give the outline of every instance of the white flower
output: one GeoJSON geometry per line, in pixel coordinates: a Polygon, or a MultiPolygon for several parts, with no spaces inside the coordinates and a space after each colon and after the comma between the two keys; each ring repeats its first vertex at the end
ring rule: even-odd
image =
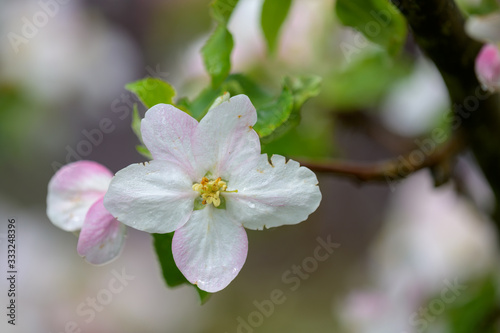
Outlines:
{"type": "Polygon", "coordinates": [[[401,81],[391,89],[384,101],[382,108],[382,119],[387,126],[393,131],[405,136],[418,136],[428,132],[435,126],[436,119],[442,119],[438,117],[445,116],[446,111],[450,106],[447,88],[439,72],[431,62],[422,57],[416,61],[414,69],[411,74],[401,81]],[[406,112],[400,112],[403,108],[406,112]]]}
{"type": "Polygon", "coordinates": [[[248,246],[245,229],[260,229],[298,223],[305,220],[318,207],[321,197],[317,179],[313,172],[294,161],[275,155],[268,161],[267,155],[261,154],[259,137],[252,127],[257,121],[256,111],[247,96],[239,95],[210,110],[199,123],[186,113],[170,105],[157,105],[148,110],[141,124],[142,137],[154,160],[149,163],[131,165],[115,174],[104,200],[104,205],[112,215],[128,226],[151,233],[167,233],[175,231],[172,247],[175,262],[188,281],[209,292],[215,292],[223,289],[235,278],[246,260],[248,246]]]}
{"type": "Polygon", "coordinates": [[[85,110],[100,110],[103,103],[110,103],[110,96],[119,95],[124,84],[137,77],[136,67],[141,66],[139,52],[134,42],[123,30],[111,25],[90,10],[80,1],[50,1],[26,0],[24,1],[1,1],[2,9],[0,13],[0,33],[4,38],[4,42],[0,44],[0,70],[2,74],[0,81],[9,85],[14,85],[24,88],[30,97],[54,107],[54,103],[72,103],[76,100],[83,105],[85,110]],[[47,24],[40,24],[40,17],[48,16],[47,24]],[[49,16],[45,8],[51,8],[54,12],[49,16]]]}
{"type": "MultiPolygon", "coordinates": [[[[344,328],[343,332],[369,333],[402,332],[412,333],[424,331],[423,326],[428,319],[422,309],[432,308],[435,299],[439,299],[447,289],[447,282],[465,284],[488,275],[496,270],[497,254],[496,234],[492,223],[479,213],[473,205],[457,194],[453,184],[448,184],[436,189],[430,176],[424,172],[419,172],[410,177],[400,186],[388,209],[388,218],[370,250],[369,262],[373,269],[369,271],[371,289],[367,289],[351,291],[343,301],[338,303],[336,311],[344,328]]],[[[439,332],[439,322],[444,316],[434,321],[428,321],[429,327],[425,332],[439,332]]]]}
{"type": "Polygon", "coordinates": [[[109,262],[119,255],[123,246],[126,227],[115,219],[103,206],[103,198],[113,175],[108,169],[97,163],[89,161],[79,161],[67,165],[60,169],[52,178],[48,185],[47,206],[47,215],[52,223],[63,230],[71,232],[79,232],[77,252],[89,262],[97,265],[109,262]]]}
{"type": "Polygon", "coordinates": [[[414,175],[402,184],[389,207],[387,221],[372,249],[373,259],[376,264],[377,270],[373,275],[385,284],[391,284],[395,276],[410,276],[429,294],[439,292],[445,279],[459,278],[464,281],[483,276],[494,269],[496,257],[496,238],[491,222],[483,215],[467,200],[457,194],[452,183],[435,188],[430,175],[422,172],[414,175]]]}

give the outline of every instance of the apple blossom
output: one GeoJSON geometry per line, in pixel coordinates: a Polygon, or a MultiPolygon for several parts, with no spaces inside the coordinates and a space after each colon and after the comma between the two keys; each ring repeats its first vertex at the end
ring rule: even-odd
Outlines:
{"type": "Polygon", "coordinates": [[[273,155],[269,161],[267,155],[262,154],[258,135],[252,127],[257,122],[257,113],[247,96],[238,95],[212,108],[199,123],[186,113],[171,105],[159,104],[148,110],[141,124],[142,139],[154,158],[151,162],[131,165],[118,172],[113,179],[103,202],[110,213],[123,223],[134,228],[151,233],[167,233],[174,232],[172,250],[175,262],[188,281],[209,292],[215,292],[223,289],[234,279],[241,269],[246,259],[248,247],[245,228],[256,230],[284,225],[296,224],[306,219],[319,206],[321,195],[315,174],[295,161],[286,161],[284,156],[273,155]]]}
{"type": "Polygon", "coordinates": [[[52,178],[48,185],[47,208],[47,215],[52,223],[63,230],[71,232],[79,232],[77,252],[89,262],[97,265],[107,263],[118,256],[123,246],[126,227],[115,219],[104,207],[103,199],[113,175],[107,168],[95,162],[87,161],[78,161],[62,167],[52,178]]]}
{"type": "MultiPolygon", "coordinates": [[[[417,173],[407,179],[398,189],[398,193],[392,197],[388,210],[388,215],[382,229],[370,248],[370,269],[368,273],[370,288],[351,291],[342,301],[338,302],[338,313],[343,332],[369,333],[388,332],[423,332],[427,325],[431,326],[432,318],[436,318],[442,311],[436,311],[433,305],[440,301],[445,306],[459,297],[468,297],[447,293],[448,287],[455,286],[458,291],[463,290],[462,283],[475,281],[495,271],[497,259],[497,244],[496,235],[493,225],[471,202],[456,193],[453,184],[444,185],[436,190],[431,176],[425,173],[417,173]],[[426,308],[434,317],[425,317],[426,308]],[[443,294],[452,298],[443,298],[443,294]]],[[[468,185],[481,186],[476,180],[468,185]]]]}
{"type": "Polygon", "coordinates": [[[442,280],[458,277],[462,280],[471,280],[485,275],[493,269],[496,261],[496,237],[492,224],[470,201],[456,193],[453,184],[447,184],[436,189],[429,174],[419,173],[407,179],[398,190],[398,195],[393,197],[388,209],[387,220],[370,250],[377,269],[372,275],[384,284],[390,284],[394,277],[403,275],[412,277],[429,294],[439,292],[442,287],[442,280]]]}
{"type": "Polygon", "coordinates": [[[25,88],[37,100],[47,103],[53,107],[53,103],[71,102],[81,94],[88,97],[79,102],[86,106],[85,110],[99,110],[99,106],[104,102],[108,103],[110,96],[118,95],[123,84],[133,79],[138,73],[133,69],[140,64],[140,52],[127,33],[90,14],[79,1],[48,1],[27,0],[20,2],[2,2],[0,34],[5,36],[5,42],[0,44],[2,81],[25,88]],[[50,21],[42,25],[38,18],[49,15],[50,21]],[[94,77],[106,73],[97,81],[94,77]],[[123,55],[117,58],[113,55],[118,53],[123,55]]]}

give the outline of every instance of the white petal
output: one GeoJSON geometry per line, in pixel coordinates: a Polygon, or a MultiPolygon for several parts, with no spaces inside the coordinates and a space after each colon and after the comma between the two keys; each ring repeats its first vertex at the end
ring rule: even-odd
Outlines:
{"type": "Polygon", "coordinates": [[[248,248],[247,236],[243,227],[231,219],[225,211],[209,205],[203,209],[195,211],[188,223],[174,233],[172,248],[174,259],[176,264],[187,280],[208,292],[216,292],[225,288],[237,275],[241,269],[246,259],[248,248]]]}
{"type": "Polygon", "coordinates": [[[149,163],[131,165],[119,171],[113,179],[104,198],[104,206],[113,216],[121,222],[136,229],[152,233],[167,233],[176,230],[187,222],[193,210],[194,200],[199,193],[192,190],[192,181],[185,171],[175,164],[164,161],[153,160],[149,163]]]}
{"type": "Polygon", "coordinates": [[[82,227],[86,214],[95,201],[102,197],[106,191],[113,175],[107,168],[95,162],[89,161],[79,161],[67,165],[58,170],[49,182],[47,200],[47,215],[52,223],[62,229],[68,231],[77,231],[82,227]]]}
{"type": "Polygon", "coordinates": [[[105,208],[103,204],[103,198],[101,198],[90,208],[87,214],[79,236],[77,249],[79,254],[84,257],[90,263],[97,265],[108,263],[117,257],[120,253],[123,247],[126,231],[126,226],[117,221],[105,208]]]}
{"type": "Polygon", "coordinates": [[[196,120],[184,112],[171,105],[162,104],[158,104],[147,111],[144,118],[141,123],[141,131],[143,140],[155,160],[163,160],[178,164],[194,179],[200,177],[196,173],[194,167],[195,164],[193,156],[191,143],[193,134],[198,124],[196,120]]]}
{"type": "Polygon", "coordinates": [[[227,211],[236,219],[242,223],[245,228],[254,229],[260,229],[299,223],[307,219],[308,215],[316,210],[321,200],[321,194],[315,174],[307,168],[301,167],[298,162],[291,160],[287,162],[283,156],[273,155],[271,159],[272,165],[267,161],[267,155],[262,154],[258,165],[236,179],[231,179],[228,190],[238,190],[238,193],[224,193],[227,211]]]}
{"type": "Polygon", "coordinates": [[[472,16],[467,20],[465,28],[467,33],[473,38],[481,41],[497,43],[500,42],[500,14],[495,13],[490,15],[480,16],[472,16]]]}
{"type": "Polygon", "coordinates": [[[200,169],[203,169],[205,173],[209,171],[215,176],[219,176],[226,180],[231,178],[232,173],[243,166],[256,163],[260,154],[260,142],[257,134],[252,127],[257,122],[257,115],[254,107],[247,96],[243,95],[238,95],[210,110],[200,122],[195,133],[194,146],[194,152],[200,169]]]}

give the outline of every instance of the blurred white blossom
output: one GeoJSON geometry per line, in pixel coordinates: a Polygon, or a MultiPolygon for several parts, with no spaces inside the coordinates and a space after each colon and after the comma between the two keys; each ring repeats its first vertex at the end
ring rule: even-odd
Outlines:
{"type": "Polygon", "coordinates": [[[467,33],[472,37],[480,41],[487,42],[500,42],[500,13],[492,13],[492,14],[481,16],[472,16],[467,20],[465,28],[467,33]]]}
{"type": "Polygon", "coordinates": [[[8,36],[0,46],[1,55],[0,60],[1,79],[3,83],[18,85],[24,88],[36,98],[47,102],[74,101],[77,97],[83,102],[92,105],[91,101],[107,101],[120,92],[124,84],[133,79],[138,59],[138,51],[130,39],[123,31],[111,26],[98,16],[93,16],[75,1],[60,5],[51,15],[36,1],[21,1],[2,5],[0,32],[3,36],[8,36]]]}
{"type": "MultiPolygon", "coordinates": [[[[420,172],[405,181],[397,190],[392,200],[382,232],[372,247],[370,274],[372,287],[361,291],[352,291],[338,307],[344,309],[339,313],[340,319],[345,327],[353,328],[352,332],[363,333],[381,332],[388,333],[417,332],[420,326],[416,325],[420,310],[430,298],[440,294],[453,281],[466,283],[472,279],[482,277],[495,270],[496,260],[496,239],[493,226],[487,218],[479,213],[471,203],[455,193],[452,183],[435,189],[427,172],[420,172]]],[[[437,323],[432,332],[439,331],[442,327],[437,323]]]]}
{"type": "Polygon", "coordinates": [[[450,104],[447,90],[442,78],[436,68],[428,61],[420,58],[416,63],[412,74],[403,80],[390,91],[382,106],[382,118],[385,124],[393,131],[402,135],[411,136],[422,134],[434,126],[439,118],[443,116],[450,104]]]}

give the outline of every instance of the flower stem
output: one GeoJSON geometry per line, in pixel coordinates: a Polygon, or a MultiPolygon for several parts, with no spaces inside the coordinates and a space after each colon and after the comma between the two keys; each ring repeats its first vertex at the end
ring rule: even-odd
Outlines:
{"type": "MultiPolygon", "coordinates": [[[[404,155],[391,159],[374,163],[365,163],[341,160],[332,160],[325,162],[299,161],[300,164],[316,172],[347,176],[359,181],[364,182],[394,181],[403,179],[415,172],[422,169],[429,168],[433,169],[441,165],[449,165],[451,161],[463,148],[461,141],[455,138],[435,149],[432,153],[427,155],[422,151],[418,149],[413,150],[404,155]],[[417,162],[415,156],[426,156],[417,162]]],[[[437,186],[444,182],[436,179],[437,186]]]]}

